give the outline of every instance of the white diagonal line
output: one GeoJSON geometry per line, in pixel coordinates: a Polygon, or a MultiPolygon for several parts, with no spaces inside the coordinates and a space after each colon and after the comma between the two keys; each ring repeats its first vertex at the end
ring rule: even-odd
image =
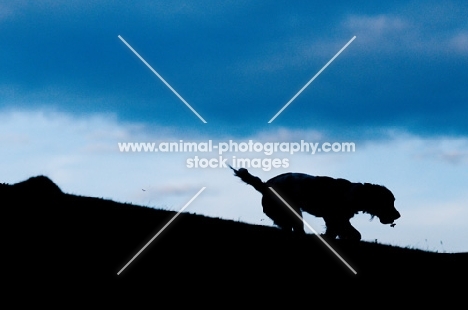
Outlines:
{"type": "Polygon", "coordinates": [[[336,58],[349,46],[356,37],[355,35],[339,52],[335,54],[335,55],[318,73],[294,96],[288,101],[282,109],[278,111],[276,115],[271,119],[267,122],[269,123],[273,122],[273,120],[277,118],[282,111],[286,109],[306,88],[327,68],[334,60],[336,58]]]}
{"type": "Polygon", "coordinates": [[[294,214],[297,217],[312,231],[313,231],[318,238],[339,258],[354,274],[357,274],[357,272],[339,255],[322,237],[294,210],[272,187],[269,187],[270,190],[288,207],[294,214]]]}
{"type": "Polygon", "coordinates": [[[177,216],[187,208],[189,204],[193,202],[197,197],[206,187],[203,187],[183,208],[173,217],[171,219],[162,229],[158,231],[158,233],[141,249],[125,266],[116,274],[118,275],[135,259],[147,246],[165,230],[174,220],[177,216]]]}
{"type": "Polygon", "coordinates": [[[119,35],[118,34],[118,38],[136,55],[153,73],[171,90],[188,108],[204,123],[207,123],[190,105],[182,96],[178,94],[178,92],[167,83],[164,78],[153,69],[136,51],[119,35]]]}

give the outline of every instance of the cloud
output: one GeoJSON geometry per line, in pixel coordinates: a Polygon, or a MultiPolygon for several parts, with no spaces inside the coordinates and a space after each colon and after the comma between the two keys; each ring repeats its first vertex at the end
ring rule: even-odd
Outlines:
{"type": "MultiPolygon", "coordinates": [[[[398,53],[404,55],[409,53],[416,57],[416,54],[428,56],[441,54],[448,56],[453,52],[464,54],[468,49],[468,40],[467,29],[460,31],[460,27],[454,27],[450,29],[446,29],[444,22],[437,13],[432,11],[433,19],[427,16],[423,19],[417,17],[417,14],[409,15],[405,14],[351,15],[346,18],[342,24],[343,28],[355,34],[359,39],[359,45],[360,49],[370,52],[379,52],[398,53]],[[433,24],[436,23],[438,27],[433,24]]],[[[454,20],[456,23],[456,16],[454,20]]]]}
{"type": "MultiPolygon", "coordinates": [[[[2,22],[14,16],[16,10],[11,4],[7,5],[3,3],[0,3],[0,22],[2,22]]],[[[15,2],[15,6],[17,5],[15,2]]]]}
{"type": "Polygon", "coordinates": [[[463,163],[468,163],[468,152],[466,151],[462,152],[458,151],[454,150],[456,151],[446,152],[440,155],[443,160],[445,160],[456,165],[463,163]]]}
{"type": "MultiPolygon", "coordinates": [[[[147,142],[175,138],[173,134],[165,135],[171,130],[155,132],[137,123],[121,123],[111,115],[97,115],[86,117],[78,117],[60,113],[21,110],[0,113],[0,156],[9,164],[0,166],[1,182],[15,183],[37,174],[47,175],[66,192],[110,199],[177,211],[191,199],[203,186],[207,189],[187,208],[189,212],[265,225],[272,225],[272,221],[263,214],[260,203],[262,197],[252,188],[244,184],[227,168],[205,169],[188,168],[185,161],[196,154],[190,153],[120,153],[116,144],[122,140],[147,142]]],[[[467,161],[447,159],[445,153],[466,153],[468,139],[425,139],[403,133],[395,132],[384,140],[356,141],[356,153],[293,154],[276,153],[273,157],[289,158],[289,167],[267,170],[250,168],[251,172],[265,181],[278,174],[291,171],[346,178],[354,182],[367,182],[386,185],[397,196],[396,207],[403,215],[394,230],[375,221],[369,223],[366,215],[357,215],[353,220],[365,239],[372,240],[376,238],[381,242],[396,243],[404,246],[417,244],[424,236],[443,240],[446,250],[454,249],[462,250],[464,242],[458,237],[465,234],[463,226],[453,226],[453,221],[465,211],[467,161]],[[420,239],[415,239],[415,229],[420,239]],[[429,205],[432,211],[425,212],[429,205]]],[[[271,140],[279,141],[277,135],[291,142],[299,138],[310,139],[323,137],[318,131],[296,131],[283,128],[248,136],[238,141],[252,139],[265,142],[271,140]]],[[[316,230],[323,232],[323,220],[308,217],[316,230]]],[[[229,159],[232,155],[248,157],[256,156],[264,158],[264,154],[225,153],[229,159]]],[[[199,154],[217,158],[217,154],[199,154]]],[[[181,132],[179,138],[185,139],[181,132]]]]}
{"type": "Polygon", "coordinates": [[[283,142],[296,142],[302,139],[309,141],[318,141],[323,140],[324,136],[323,132],[316,130],[289,129],[285,127],[280,127],[278,128],[270,129],[261,131],[255,134],[255,138],[260,141],[283,142]]]}
{"type": "MultiPolygon", "coordinates": [[[[401,46],[402,41],[406,42],[406,38],[413,37],[413,25],[403,17],[384,14],[377,15],[345,15],[337,25],[330,25],[330,29],[320,34],[300,31],[288,37],[281,37],[266,43],[262,49],[266,53],[248,63],[243,62],[239,64],[245,70],[251,73],[258,71],[267,72],[275,72],[285,69],[291,70],[318,63],[322,66],[329,60],[355,35],[357,39],[341,57],[345,57],[355,49],[371,51],[377,49],[395,50],[397,48],[407,48],[401,46]]],[[[316,72],[322,67],[318,66],[316,72]]]]}
{"type": "MultiPolygon", "coordinates": [[[[399,125],[416,133],[438,131],[466,133],[466,122],[462,118],[466,93],[463,87],[466,27],[460,15],[438,17],[434,11],[425,18],[421,12],[434,4],[409,9],[401,4],[386,6],[377,13],[367,6],[341,5],[339,10],[332,6],[306,3],[274,6],[265,3],[231,2],[226,6],[214,2],[192,3],[181,1],[170,3],[145,1],[130,5],[103,1],[98,4],[47,5],[31,4],[18,9],[22,13],[4,25],[5,29],[0,35],[5,47],[0,58],[4,74],[0,83],[1,104],[16,107],[53,107],[63,112],[83,115],[111,111],[120,119],[148,124],[177,125],[191,131],[200,128],[200,120],[140,61],[116,36],[122,35],[209,123],[198,132],[216,131],[221,127],[230,132],[254,134],[356,34],[358,38],[314,81],[275,122],[292,128],[352,132],[360,126],[366,127],[399,125]]],[[[90,150],[104,146],[95,144],[90,150]]]]}
{"type": "Polygon", "coordinates": [[[427,48],[427,38],[421,33],[418,25],[411,22],[404,16],[399,16],[388,14],[379,14],[377,15],[349,15],[342,23],[342,28],[357,36],[356,48],[362,52],[375,53],[381,52],[392,53],[398,52],[399,54],[413,51],[417,46],[419,51],[427,48]]]}
{"type": "Polygon", "coordinates": [[[456,51],[464,55],[468,55],[468,29],[467,31],[459,32],[451,37],[449,46],[450,46],[456,51]]]}
{"type": "Polygon", "coordinates": [[[432,139],[427,139],[427,143],[421,145],[417,152],[416,151],[414,155],[416,159],[423,160],[427,160],[435,162],[445,162],[455,166],[464,166],[468,164],[468,139],[464,138],[460,138],[444,137],[446,138],[432,139]]]}
{"type": "Polygon", "coordinates": [[[344,25],[352,31],[358,35],[363,34],[367,34],[372,37],[381,37],[387,35],[392,35],[401,33],[411,27],[411,25],[400,17],[382,14],[379,15],[371,16],[354,15],[350,16],[345,20],[344,25]]]}

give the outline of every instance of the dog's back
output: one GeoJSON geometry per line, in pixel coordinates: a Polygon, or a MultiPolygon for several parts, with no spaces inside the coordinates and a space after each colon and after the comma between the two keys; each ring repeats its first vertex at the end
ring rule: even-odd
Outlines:
{"type": "Polygon", "coordinates": [[[322,217],[331,211],[330,207],[335,207],[339,208],[344,202],[346,198],[343,194],[354,184],[344,179],[336,179],[324,176],[313,176],[301,173],[286,173],[277,176],[267,181],[266,185],[272,187],[280,193],[287,201],[306,212],[318,217],[322,217]]]}

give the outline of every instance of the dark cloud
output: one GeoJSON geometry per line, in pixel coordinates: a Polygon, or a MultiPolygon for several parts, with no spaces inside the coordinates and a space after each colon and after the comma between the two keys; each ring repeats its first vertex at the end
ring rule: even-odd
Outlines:
{"type": "Polygon", "coordinates": [[[450,1],[441,6],[435,2],[414,5],[404,2],[358,5],[352,4],[322,5],[305,2],[292,5],[288,2],[250,2],[234,1],[220,4],[216,1],[193,2],[179,1],[139,2],[135,4],[114,3],[59,5],[52,1],[42,1],[32,4],[13,4],[5,6],[0,17],[2,47],[0,51],[2,72],[0,79],[1,107],[37,108],[41,106],[78,114],[114,112],[121,120],[171,126],[214,133],[250,134],[274,126],[281,126],[299,130],[315,129],[339,136],[364,137],[371,129],[398,128],[422,135],[467,135],[468,91],[465,84],[468,79],[468,25],[466,21],[468,7],[464,2],[450,1]],[[205,126],[118,38],[120,34],[208,121],[205,126]],[[266,124],[286,103],[354,34],[358,38],[271,124],[266,124]]]}

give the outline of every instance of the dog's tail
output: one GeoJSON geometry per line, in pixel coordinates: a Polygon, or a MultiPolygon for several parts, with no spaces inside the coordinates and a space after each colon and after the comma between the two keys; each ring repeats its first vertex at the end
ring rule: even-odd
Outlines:
{"type": "Polygon", "coordinates": [[[252,186],[258,191],[263,194],[267,189],[267,187],[265,183],[259,178],[250,174],[247,169],[243,168],[241,168],[237,170],[232,167],[229,165],[230,168],[234,171],[234,175],[238,177],[244,182],[252,186]]]}

